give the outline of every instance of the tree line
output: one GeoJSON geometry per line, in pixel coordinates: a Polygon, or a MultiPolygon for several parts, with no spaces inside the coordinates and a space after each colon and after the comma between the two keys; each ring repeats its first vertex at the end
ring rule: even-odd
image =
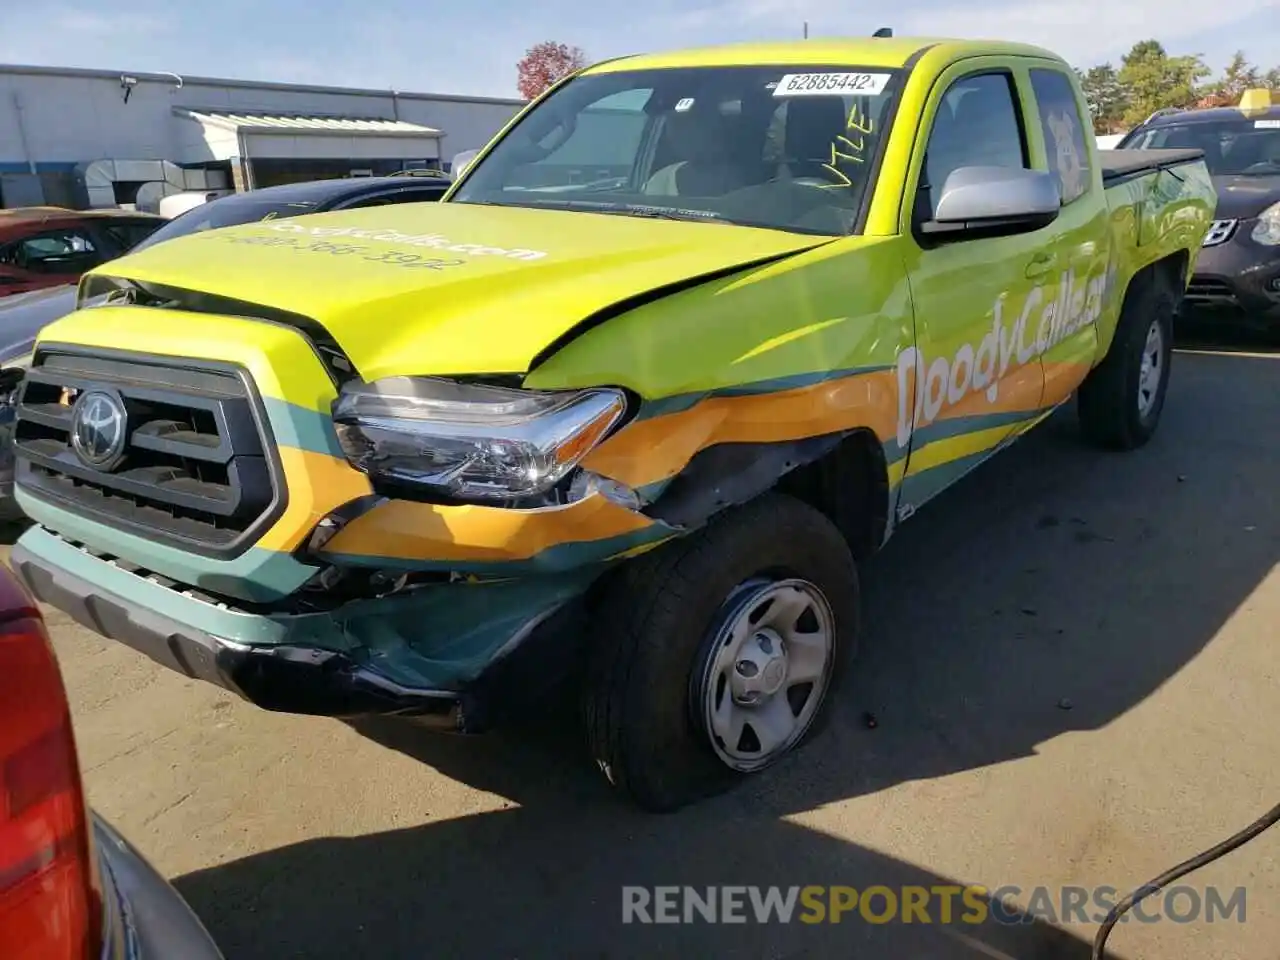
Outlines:
{"type": "Polygon", "coordinates": [[[1280,66],[1265,70],[1249,62],[1243,51],[1238,51],[1219,77],[1211,80],[1212,72],[1199,54],[1171,56],[1157,40],[1146,40],[1136,44],[1121,59],[1119,69],[1107,62],[1078,72],[1092,114],[1095,133],[1101,135],[1125,132],[1158,110],[1169,108],[1201,108],[1237,104],[1245,89],[1268,88],[1280,94],[1280,66]]]}

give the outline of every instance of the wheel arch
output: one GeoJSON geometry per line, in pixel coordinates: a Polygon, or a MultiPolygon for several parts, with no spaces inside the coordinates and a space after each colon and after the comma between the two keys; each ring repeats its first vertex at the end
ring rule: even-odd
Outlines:
{"type": "Polygon", "coordinates": [[[1156,261],[1150,266],[1169,280],[1179,292],[1184,291],[1191,278],[1191,253],[1187,248],[1179,249],[1156,261]]]}
{"type": "Polygon", "coordinates": [[[723,510],[744,505],[774,490],[795,497],[823,513],[843,534],[856,560],[868,559],[884,541],[888,523],[890,495],[887,464],[883,446],[871,428],[858,429],[787,442],[718,444],[699,452],[644,513],[677,528],[697,529],[723,510]]]}
{"type": "Polygon", "coordinates": [[[1180,300],[1190,280],[1191,255],[1189,250],[1183,248],[1174,251],[1145,265],[1133,274],[1125,289],[1116,323],[1108,330],[1102,331],[1106,338],[1105,343],[1100,343],[1099,362],[1109,353],[1115,340],[1115,335],[1126,309],[1133,298],[1142,295],[1152,284],[1167,283],[1180,300]]]}
{"type": "Polygon", "coordinates": [[[848,434],[827,454],[783,476],[777,486],[778,490],[810,504],[825,515],[840,529],[858,563],[869,559],[884,542],[888,528],[890,493],[887,464],[883,446],[871,429],[859,429],[848,434]]]}

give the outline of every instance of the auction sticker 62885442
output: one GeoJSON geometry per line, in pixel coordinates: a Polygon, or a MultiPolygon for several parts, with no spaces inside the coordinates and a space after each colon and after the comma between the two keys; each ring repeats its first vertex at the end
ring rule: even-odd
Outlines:
{"type": "Polygon", "coordinates": [[[874,96],[882,93],[890,78],[890,74],[858,72],[822,72],[824,73],[784,74],[773,89],[773,97],[789,97],[811,95],[857,95],[874,96]]]}

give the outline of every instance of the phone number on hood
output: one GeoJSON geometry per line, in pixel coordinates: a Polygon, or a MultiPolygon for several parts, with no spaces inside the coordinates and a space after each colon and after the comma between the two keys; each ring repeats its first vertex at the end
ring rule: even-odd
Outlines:
{"type": "Polygon", "coordinates": [[[460,259],[444,259],[391,251],[378,252],[367,246],[336,243],[324,241],[304,241],[294,237],[250,236],[225,238],[231,243],[257,245],[276,248],[285,248],[301,252],[324,254],[335,256],[352,256],[367,262],[386,264],[392,266],[438,270],[464,265],[467,261],[460,259]]]}

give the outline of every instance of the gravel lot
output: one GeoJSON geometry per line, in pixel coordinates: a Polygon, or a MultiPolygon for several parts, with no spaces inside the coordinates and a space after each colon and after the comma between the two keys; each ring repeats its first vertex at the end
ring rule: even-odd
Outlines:
{"type": "MultiPolygon", "coordinates": [[[[572,729],[549,720],[517,733],[469,740],[441,737],[398,722],[357,724],[268,714],[162,669],[51,614],[93,805],[143,848],[200,912],[231,960],[289,957],[941,957],[1085,958],[1092,925],[962,928],[915,925],[622,926],[620,886],[634,884],[936,884],[1132,886],[1237,830],[1280,799],[1280,679],[1276,644],[1280,612],[1280,355],[1179,352],[1164,423],[1153,445],[1134,455],[1103,455],[1081,446],[1068,411],[916,515],[866,574],[868,636],[831,727],[819,741],[743,790],[670,817],[642,816],[614,801],[585,762],[572,729]]],[[[1188,879],[1197,886],[1247,887],[1247,922],[1126,924],[1110,941],[1118,956],[1167,960],[1275,956],[1280,933],[1280,829],[1188,879]]]]}

